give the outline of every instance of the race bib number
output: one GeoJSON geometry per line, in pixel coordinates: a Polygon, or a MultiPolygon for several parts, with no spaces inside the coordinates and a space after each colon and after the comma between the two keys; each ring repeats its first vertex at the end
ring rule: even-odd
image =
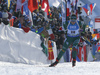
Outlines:
{"type": "Polygon", "coordinates": [[[71,31],[71,34],[75,34],[75,31],[71,31]]]}

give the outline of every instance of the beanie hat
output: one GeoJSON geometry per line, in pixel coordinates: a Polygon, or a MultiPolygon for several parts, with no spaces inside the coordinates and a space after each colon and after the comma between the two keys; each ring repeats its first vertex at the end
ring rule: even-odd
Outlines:
{"type": "Polygon", "coordinates": [[[2,14],[2,18],[8,18],[8,13],[7,12],[3,12],[2,14]]]}
{"type": "Polygon", "coordinates": [[[71,17],[71,19],[77,19],[76,15],[74,14],[72,14],[71,17]]]}

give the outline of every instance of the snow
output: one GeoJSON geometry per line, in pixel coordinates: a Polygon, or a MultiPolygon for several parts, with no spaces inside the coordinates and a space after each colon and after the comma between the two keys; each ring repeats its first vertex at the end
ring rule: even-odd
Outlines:
{"type": "Polygon", "coordinates": [[[9,25],[5,26],[7,25],[3,25],[3,22],[0,26],[0,61],[4,61],[8,62],[17,63],[34,64],[38,63],[36,62],[41,63],[48,63],[47,61],[47,57],[45,55],[42,51],[41,44],[40,36],[37,34],[31,31],[27,33],[26,33],[21,29],[19,28],[9,27],[9,25]],[[42,57],[39,57],[40,56],[42,57]]]}
{"type": "Polygon", "coordinates": [[[55,67],[46,67],[50,64],[38,65],[33,65],[19,64],[15,63],[17,64],[12,63],[2,62],[0,62],[0,75],[99,75],[100,73],[99,69],[100,71],[100,65],[99,64],[100,62],[76,62],[76,66],[74,67],[72,67],[71,62],[67,63],[60,63],[55,67]]]}
{"type": "MultiPolygon", "coordinates": [[[[50,66],[50,61],[47,60],[47,58],[42,51],[42,48],[40,46],[41,40],[39,35],[30,31],[29,33],[24,33],[22,29],[20,29],[12,27],[1,25],[0,26],[0,75],[99,75],[100,73],[100,61],[96,62],[76,62],[76,66],[74,67],[72,67],[72,63],[70,62],[63,63],[59,63],[56,67],[48,67],[49,64],[50,66]]],[[[93,15],[89,16],[93,19],[96,17],[94,16],[99,16],[100,14],[98,10],[100,9],[99,6],[100,0],[79,0],[83,2],[83,4],[81,5],[88,3],[92,3],[96,2],[97,3],[96,7],[93,11],[93,15]]]]}
{"type": "MultiPolygon", "coordinates": [[[[0,46],[0,75],[67,75],[65,74],[70,75],[99,75],[100,71],[99,72],[100,67],[99,62],[100,64],[99,60],[98,62],[76,62],[76,66],[74,67],[72,67],[72,63],[70,62],[65,62],[67,63],[60,62],[57,66],[53,67],[48,67],[50,64],[50,62],[42,51],[42,50],[39,44],[41,43],[40,38],[41,37],[37,34],[32,32],[26,33],[24,33],[22,29],[6,26],[2,24],[1,26],[0,24],[0,43],[1,41],[0,46]],[[30,36],[30,40],[29,38],[30,36]],[[17,36],[14,36],[15,35],[17,36]]],[[[55,52],[56,54],[56,49],[55,52]]]]}

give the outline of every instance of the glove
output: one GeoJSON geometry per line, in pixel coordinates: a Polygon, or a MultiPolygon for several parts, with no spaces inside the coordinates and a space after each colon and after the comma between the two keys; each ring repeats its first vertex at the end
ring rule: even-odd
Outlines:
{"type": "Polygon", "coordinates": [[[99,42],[99,39],[96,41],[99,42]]]}
{"type": "Polygon", "coordinates": [[[83,32],[82,31],[81,36],[85,36],[85,33],[83,32]]]}

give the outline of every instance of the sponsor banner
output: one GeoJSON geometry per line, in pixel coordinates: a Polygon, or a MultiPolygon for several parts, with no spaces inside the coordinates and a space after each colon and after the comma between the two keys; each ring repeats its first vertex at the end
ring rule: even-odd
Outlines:
{"type": "Polygon", "coordinates": [[[93,28],[98,29],[100,28],[100,17],[96,18],[95,19],[95,27],[93,28]]]}

